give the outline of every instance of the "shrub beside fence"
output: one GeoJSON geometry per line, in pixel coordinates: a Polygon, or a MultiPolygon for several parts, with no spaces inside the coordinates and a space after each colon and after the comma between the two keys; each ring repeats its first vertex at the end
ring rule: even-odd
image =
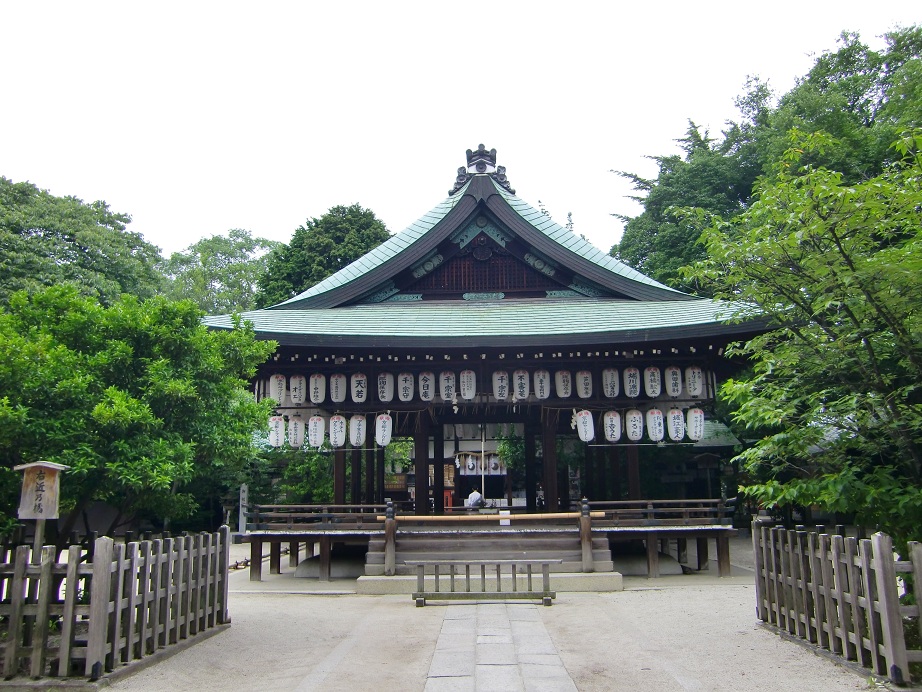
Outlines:
{"type": "Polygon", "coordinates": [[[880,533],[864,540],[801,530],[791,531],[757,523],[752,526],[756,575],[757,614],[760,619],[795,637],[805,640],[900,684],[910,682],[909,663],[922,663],[922,650],[907,650],[903,618],[915,618],[915,625],[922,630],[919,605],[922,601],[922,543],[909,543],[910,561],[895,560],[891,537],[880,533]],[[900,598],[907,584],[900,575],[912,575],[914,605],[901,605],[900,598]]]}
{"type": "Polygon", "coordinates": [[[76,544],[60,555],[66,561],[55,561],[56,547],[47,545],[34,557],[31,546],[20,546],[0,552],[0,662],[3,676],[8,679],[17,675],[97,678],[230,621],[227,611],[229,546],[229,531],[225,525],[218,532],[117,544],[109,537],[98,538],[90,550],[76,544]]]}

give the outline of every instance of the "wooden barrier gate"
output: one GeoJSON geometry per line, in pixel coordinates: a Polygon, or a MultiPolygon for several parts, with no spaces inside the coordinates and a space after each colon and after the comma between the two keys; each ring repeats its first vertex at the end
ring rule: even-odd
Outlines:
{"type": "Polygon", "coordinates": [[[39,556],[33,556],[31,546],[21,546],[0,555],[0,652],[3,676],[8,679],[23,673],[30,676],[83,677],[94,679],[178,643],[230,623],[227,607],[229,545],[226,525],[217,532],[123,544],[106,537],[97,539],[90,554],[79,544],[68,548],[66,562],[55,562],[55,546],[45,546],[39,556]]]}
{"type": "Polygon", "coordinates": [[[759,619],[794,637],[805,640],[900,684],[910,682],[909,663],[922,663],[922,650],[907,650],[902,619],[915,617],[922,633],[920,606],[922,602],[922,543],[909,543],[911,561],[895,561],[891,537],[881,533],[863,540],[800,530],[793,531],[757,524],[752,525],[756,576],[757,611],[759,619]],[[913,574],[915,605],[901,605],[899,574],[913,574]]]}

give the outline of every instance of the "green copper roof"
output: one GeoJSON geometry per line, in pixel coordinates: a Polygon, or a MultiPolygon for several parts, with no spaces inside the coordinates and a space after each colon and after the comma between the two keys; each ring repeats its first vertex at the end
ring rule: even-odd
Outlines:
{"type": "Polygon", "coordinates": [[[302,293],[280,304],[284,305],[297,302],[326,292],[347,284],[395,257],[432,229],[457,203],[463,197],[464,189],[458,193],[444,200],[405,229],[345,267],[302,293]]]}
{"type": "Polygon", "coordinates": [[[497,191],[522,219],[560,245],[604,269],[639,283],[681,293],[650,278],[598,249],[593,245],[571,231],[553,221],[551,217],[535,208],[493,181],[497,191]]]}
{"type": "MultiPolygon", "coordinates": [[[[746,333],[758,328],[752,323],[733,325],[723,321],[728,315],[729,305],[706,299],[694,299],[679,301],[646,301],[572,298],[505,301],[427,301],[412,303],[393,302],[325,309],[258,310],[242,314],[245,320],[252,322],[259,336],[289,344],[360,346],[466,347],[470,346],[541,345],[588,343],[640,343],[665,339],[703,337],[746,333]]],[[[232,328],[231,316],[206,317],[205,324],[214,328],[232,328]]]]}

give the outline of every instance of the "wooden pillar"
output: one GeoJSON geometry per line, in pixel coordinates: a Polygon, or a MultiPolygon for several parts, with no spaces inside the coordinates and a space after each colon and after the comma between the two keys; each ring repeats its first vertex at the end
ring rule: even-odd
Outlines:
{"type": "Polygon", "coordinates": [[[373,430],[373,421],[370,416],[366,416],[366,438],[363,444],[365,451],[365,487],[364,502],[367,504],[376,504],[375,486],[375,454],[373,430]]]}
{"type": "Polygon", "coordinates": [[[272,541],[270,545],[269,574],[281,574],[281,543],[278,541],[272,541]]]}
{"type": "Polygon", "coordinates": [[[698,537],[696,541],[698,570],[701,571],[708,570],[709,566],[708,543],[708,539],[705,537],[698,537]]]}
{"type": "Polygon", "coordinates": [[[375,451],[376,465],[376,504],[384,504],[385,500],[385,448],[381,447],[376,447],[375,451]]]}
{"type": "Polygon", "coordinates": [[[351,487],[350,500],[351,504],[361,504],[361,490],[362,486],[361,481],[361,450],[353,448],[351,452],[351,487]]]}
{"type": "Polygon", "coordinates": [[[612,486],[612,499],[617,501],[622,499],[622,467],[621,460],[622,452],[621,448],[609,448],[608,453],[608,458],[611,466],[612,486]]]}
{"type": "Polygon", "coordinates": [[[730,550],[729,541],[729,532],[719,531],[716,538],[716,543],[718,566],[718,577],[727,577],[731,576],[730,550]]]}
{"type": "Polygon", "coordinates": [[[546,511],[555,513],[559,508],[559,499],[557,475],[556,430],[557,432],[558,410],[546,409],[544,425],[542,432],[543,471],[546,511]]]}
{"type": "Polygon", "coordinates": [[[441,424],[437,424],[433,431],[433,443],[434,485],[433,489],[434,503],[434,509],[436,514],[444,514],[445,505],[444,501],[445,485],[444,442],[444,428],[441,424]]]}
{"type": "Polygon", "coordinates": [[[536,477],[537,465],[536,454],[537,450],[536,439],[537,433],[536,426],[530,422],[526,422],[524,429],[525,482],[526,490],[526,506],[528,512],[537,512],[536,493],[536,487],[537,481],[536,477]]]}
{"type": "Polygon", "coordinates": [[[594,499],[599,500],[608,500],[612,499],[607,486],[608,473],[607,475],[608,466],[606,453],[607,449],[600,447],[593,448],[596,475],[594,481],[594,499]]]}
{"type": "Polygon", "coordinates": [[[345,505],[346,477],[345,450],[341,447],[334,450],[334,499],[333,504],[345,505]]]}
{"type": "Polygon", "coordinates": [[[637,446],[631,445],[626,448],[627,458],[628,494],[628,499],[632,500],[641,499],[639,459],[639,450],[637,446]]]}
{"type": "Polygon", "coordinates": [[[659,543],[656,532],[648,532],[646,535],[646,542],[648,578],[657,578],[660,576],[659,571],[659,543]]]}
{"type": "Polygon", "coordinates": [[[261,581],[262,569],[262,539],[258,536],[251,536],[250,551],[250,563],[249,580],[258,582],[261,581]]]}
{"type": "Polygon", "coordinates": [[[415,514],[420,515],[429,514],[429,413],[427,409],[417,414],[417,420],[414,435],[414,467],[416,480],[415,497],[415,514]]]}
{"type": "Polygon", "coordinates": [[[319,581],[330,582],[331,570],[331,536],[321,536],[319,541],[320,545],[319,564],[319,581]]]}
{"type": "Polygon", "coordinates": [[[580,489],[581,497],[586,497],[593,500],[599,499],[595,494],[594,480],[595,472],[595,467],[593,453],[593,449],[587,444],[583,444],[583,462],[580,477],[580,489]]]}

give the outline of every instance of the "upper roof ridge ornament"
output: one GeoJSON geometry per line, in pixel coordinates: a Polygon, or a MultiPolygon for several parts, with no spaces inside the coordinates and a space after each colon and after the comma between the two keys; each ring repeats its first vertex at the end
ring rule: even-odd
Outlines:
{"type": "Polygon", "coordinates": [[[466,150],[467,167],[458,167],[457,177],[453,188],[449,191],[449,195],[454,195],[475,175],[488,175],[508,192],[515,195],[515,190],[511,188],[505,173],[505,167],[496,165],[496,149],[487,150],[482,143],[476,150],[466,150]]]}

